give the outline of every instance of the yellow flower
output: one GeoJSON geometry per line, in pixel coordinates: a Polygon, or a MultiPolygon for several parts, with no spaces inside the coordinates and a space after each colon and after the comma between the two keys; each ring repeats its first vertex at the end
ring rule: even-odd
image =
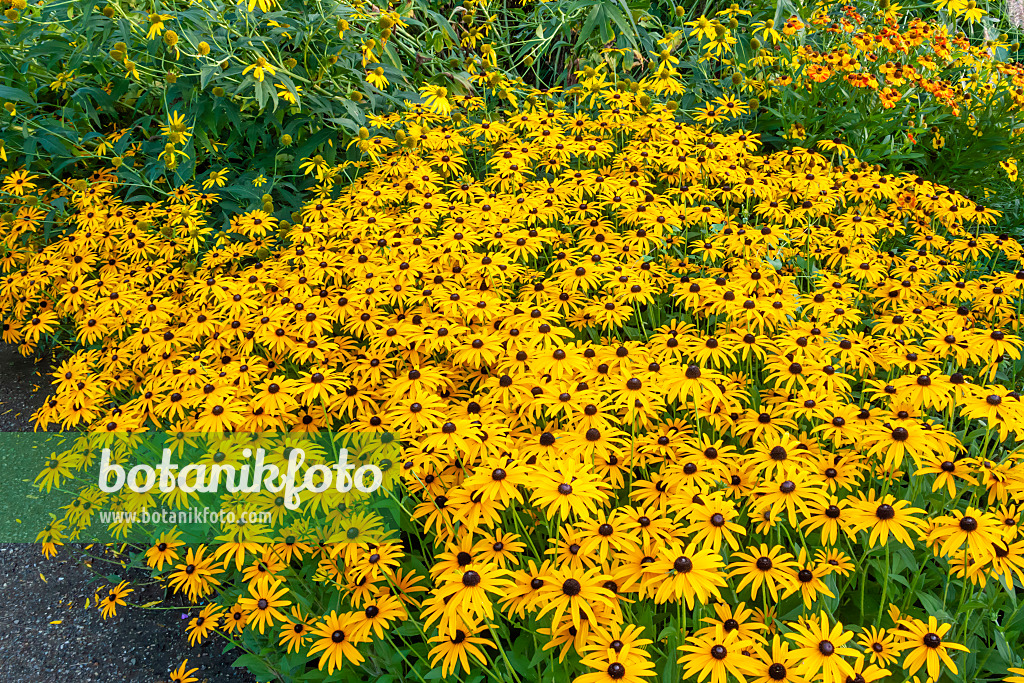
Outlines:
{"type": "Polygon", "coordinates": [[[317,181],[321,181],[329,170],[330,166],[320,154],[310,158],[304,158],[300,164],[300,170],[306,175],[314,175],[317,181]]]}
{"type": "Polygon", "coordinates": [[[62,72],[56,76],[55,80],[51,82],[50,86],[51,90],[58,92],[65,90],[73,80],[74,70],[67,72],[62,72]]]}
{"type": "Polygon", "coordinates": [[[256,61],[245,68],[242,73],[245,75],[252,71],[255,79],[260,82],[263,82],[266,73],[272,76],[276,74],[275,68],[268,63],[264,57],[260,56],[256,61]]]}
{"type": "Polygon", "coordinates": [[[375,69],[366,73],[366,81],[372,85],[381,89],[385,89],[390,85],[384,74],[384,71],[382,67],[378,67],[375,69]]]}
{"type": "Polygon", "coordinates": [[[191,675],[199,670],[198,668],[194,668],[186,670],[188,659],[186,658],[180,665],[178,668],[170,673],[170,683],[193,683],[199,680],[198,678],[191,675]]]}
{"type": "Polygon", "coordinates": [[[23,196],[26,191],[35,189],[36,185],[31,181],[39,176],[29,174],[27,170],[22,169],[12,173],[5,178],[2,185],[2,191],[19,196],[23,196]]]}
{"type": "MultiPolygon", "coordinates": [[[[298,105],[298,100],[295,94],[294,94],[285,86],[279,84],[277,87],[277,93],[278,97],[293,105],[298,105]]],[[[302,86],[295,86],[296,94],[301,95],[302,93],[302,86]]]]}
{"type": "Polygon", "coordinates": [[[254,187],[258,188],[262,186],[267,183],[267,180],[263,174],[259,174],[253,181],[254,187]]]}
{"type": "Polygon", "coordinates": [[[188,125],[184,117],[180,115],[176,110],[169,116],[167,124],[161,126],[161,135],[167,138],[169,142],[176,145],[181,144],[185,144],[191,136],[188,125]]]}
{"type": "Polygon", "coordinates": [[[173,18],[173,15],[165,15],[154,13],[149,15],[148,19],[151,24],[147,33],[147,40],[151,40],[157,37],[160,37],[165,28],[165,22],[173,18]]]}
{"type": "Polygon", "coordinates": [[[229,172],[227,168],[220,169],[222,170],[212,172],[208,178],[202,182],[203,189],[209,189],[215,186],[218,187],[223,187],[226,183],[226,178],[229,172]]]}
{"type": "Polygon", "coordinates": [[[451,102],[447,99],[448,93],[446,88],[439,86],[427,85],[420,88],[420,93],[424,97],[425,103],[430,110],[437,115],[446,117],[450,115],[452,107],[451,102]]]}
{"type": "Polygon", "coordinates": [[[251,13],[258,4],[261,11],[266,12],[270,12],[277,8],[277,4],[276,0],[248,0],[247,10],[251,13]]]}
{"type": "Polygon", "coordinates": [[[1017,160],[1011,157],[1005,161],[1000,161],[999,163],[1009,179],[1013,182],[1017,181],[1018,173],[1017,160]]]}

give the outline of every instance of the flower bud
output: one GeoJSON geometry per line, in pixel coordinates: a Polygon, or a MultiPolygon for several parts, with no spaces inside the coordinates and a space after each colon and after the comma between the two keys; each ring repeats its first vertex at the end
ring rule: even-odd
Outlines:
{"type": "Polygon", "coordinates": [[[123,158],[119,156],[115,156],[111,161],[113,167],[115,168],[119,168],[123,163],[123,158]]]}
{"type": "Polygon", "coordinates": [[[293,142],[292,136],[288,134],[281,135],[280,141],[283,146],[290,146],[293,142]]]}
{"type": "Polygon", "coordinates": [[[212,90],[212,94],[216,97],[224,97],[225,93],[224,87],[216,86],[212,90]]]}
{"type": "Polygon", "coordinates": [[[362,140],[367,140],[369,137],[369,130],[365,127],[360,127],[358,131],[358,137],[362,140]]]}
{"type": "Polygon", "coordinates": [[[209,54],[211,50],[210,45],[204,41],[203,41],[198,44],[198,54],[201,56],[205,56],[209,54]]]}
{"type": "MultiPolygon", "coordinates": [[[[103,15],[109,19],[114,17],[116,12],[114,7],[110,6],[105,6],[102,11],[103,15]]],[[[21,1],[24,2],[24,0],[21,1]]]]}
{"type": "Polygon", "coordinates": [[[175,31],[171,30],[167,30],[163,35],[163,40],[165,44],[172,47],[177,44],[179,38],[175,31]]]}

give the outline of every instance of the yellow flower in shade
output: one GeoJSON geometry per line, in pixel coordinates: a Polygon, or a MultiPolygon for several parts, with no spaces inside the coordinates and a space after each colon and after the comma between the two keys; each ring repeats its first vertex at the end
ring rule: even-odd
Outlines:
{"type": "Polygon", "coordinates": [[[71,83],[74,77],[74,69],[71,72],[60,72],[50,84],[51,91],[59,92],[65,90],[71,83]]]}

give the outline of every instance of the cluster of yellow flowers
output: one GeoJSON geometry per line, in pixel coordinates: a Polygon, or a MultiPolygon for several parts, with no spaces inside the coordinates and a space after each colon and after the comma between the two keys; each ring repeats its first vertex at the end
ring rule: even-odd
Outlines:
{"type": "MultiPolygon", "coordinates": [[[[681,660],[685,676],[773,681],[874,681],[900,662],[907,674],[953,672],[976,594],[995,595],[1024,579],[1024,540],[1018,540],[1024,470],[1013,447],[1024,423],[1019,394],[1004,383],[1020,359],[1021,245],[982,230],[998,216],[956,192],[913,175],[885,176],[869,165],[802,149],[760,154],[758,135],[745,130],[723,134],[686,124],[651,91],[597,86],[588,108],[548,105],[538,91],[503,119],[482,114],[480,101],[466,100],[458,121],[418,108],[379,117],[363,161],[326,169],[302,211],[283,221],[268,206],[236,216],[226,231],[207,225],[203,211],[218,195],[183,186],[163,203],[125,204],[110,181],[83,184],[71,198],[75,212],[63,235],[35,252],[24,245],[41,232],[45,214],[31,186],[7,226],[0,293],[4,340],[31,352],[43,339],[66,339],[75,350],[53,373],[52,394],[35,416],[39,425],[114,434],[158,428],[173,433],[346,431],[397,436],[396,499],[408,525],[398,537],[374,510],[347,510],[330,490],[290,514],[273,495],[225,504],[281,512],[273,524],[235,524],[209,546],[187,547],[173,529],[153,540],[145,561],[197,604],[189,637],[238,633],[303,672],[310,658],[329,672],[361,664],[369,641],[396,642],[402,654],[449,672],[481,668],[496,680],[527,680],[548,660],[522,656],[517,636],[566,661],[581,681],[640,681],[681,660]]],[[[48,547],[79,535],[92,519],[80,509],[146,509],[155,499],[86,485],[42,538],[48,547]]],[[[66,489],[96,461],[71,450],[48,461],[40,485],[66,489]]]]}

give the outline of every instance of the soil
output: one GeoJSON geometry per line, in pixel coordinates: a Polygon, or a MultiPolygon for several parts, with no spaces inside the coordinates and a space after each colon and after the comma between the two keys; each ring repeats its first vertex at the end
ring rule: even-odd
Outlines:
{"type": "MultiPolygon", "coordinates": [[[[172,670],[188,657],[188,668],[200,667],[194,675],[203,683],[251,683],[256,680],[244,670],[233,669],[231,665],[239,651],[222,652],[226,641],[214,637],[194,647],[187,645],[185,612],[172,601],[155,606],[160,609],[131,608],[165,597],[162,590],[153,585],[128,595],[128,607],[119,607],[117,615],[104,621],[93,600],[98,589],[104,597],[110,583],[103,577],[113,574],[129,580],[140,577],[127,575],[114,556],[92,561],[89,555],[103,555],[101,548],[62,547],[55,558],[43,559],[39,546],[28,544],[0,544],[0,595],[4,596],[0,612],[0,681],[23,681],[27,683],[93,683],[119,681],[130,683],[154,683],[167,681],[172,670]],[[87,599],[91,599],[89,609],[84,608],[87,599]]],[[[41,405],[49,382],[45,374],[51,366],[47,359],[35,360],[22,358],[12,346],[0,344],[0,432],[32,430],[31,413],[41,405]]]]}

